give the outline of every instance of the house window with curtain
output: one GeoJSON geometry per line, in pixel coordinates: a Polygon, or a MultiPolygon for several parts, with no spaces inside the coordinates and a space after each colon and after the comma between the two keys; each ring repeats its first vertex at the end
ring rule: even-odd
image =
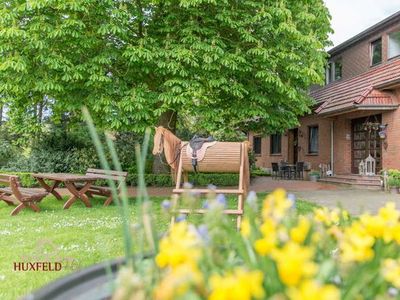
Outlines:
{"type": "Polygon", "coordinates": [[[261,151],[262,145],[261,146],[262,138],[259,136],[254,136],[253,139],[253,151],[255,155],[261,155],[261,151]]]}
{"type": "Polygon", "coordinates": [[[380,38],[371,43],[371,65],[373,66],[381,63],[382,61],[382,39],[380,38]]]}
{"type": "Polygon", "coordinates": [[[319,138],[319,127],[317,126],[310,126],[308,132],[309,133],[308,138],[309,143],[308,144],[308,153],[311,154],[318,154],[319,148],[319,144],[318,140],[319,138]]]}
{"type": "Polygon", "coordinates": [[[281,134],[272,134],[270,137],[270,154],[281,154],[281,134]]]}
{"type": "Polygon", "coordinates": [[[389,34],[388,35],[388,57],[389,59],[400,55],[400,31],[396,31],[398,32],[393,32],[389,34]]]}

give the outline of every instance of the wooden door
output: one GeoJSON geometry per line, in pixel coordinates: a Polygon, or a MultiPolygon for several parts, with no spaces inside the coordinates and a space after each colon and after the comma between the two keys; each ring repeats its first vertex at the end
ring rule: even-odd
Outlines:
{"type": "Polygon", "coordinates": [[[376,115],[352,120],[352,166],[351,170],[353,174],[359,174],[359,165],[361,161],[366,159],[370,153],[376,161],[376,174],[380,171],[382,167],[382,143],[378,135],[379,129],[375,130],[366,130],[365,125],[368,122],[381,123],[381,115],[376,115]]]}

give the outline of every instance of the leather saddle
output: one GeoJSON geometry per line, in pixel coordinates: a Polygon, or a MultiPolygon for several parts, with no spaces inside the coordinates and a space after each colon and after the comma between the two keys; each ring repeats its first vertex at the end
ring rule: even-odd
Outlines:
{"type": "Polygon", "coordinates": [[[196,135],[189,141],[189,144],[186,149],[186,151],[187,157],[191,159],[193,168],[196,173],[197,173],[197,168],[198,162],[203,160],[206,153],[207,148],[211,147],[217,143],[214,139],[213,137],[203,138],[196,135]]]}

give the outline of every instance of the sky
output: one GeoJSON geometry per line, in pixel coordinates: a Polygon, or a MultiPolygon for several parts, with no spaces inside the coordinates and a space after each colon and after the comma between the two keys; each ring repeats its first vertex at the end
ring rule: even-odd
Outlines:
{"type": "Polygon", "coordinates": [[[336,46],[389,16],[400,10],[400,0],[324,0],[331,14],[332,18],[331,23],[332,27],[335,32],[331,35],[331,39],[335,47],[336,46]]]}

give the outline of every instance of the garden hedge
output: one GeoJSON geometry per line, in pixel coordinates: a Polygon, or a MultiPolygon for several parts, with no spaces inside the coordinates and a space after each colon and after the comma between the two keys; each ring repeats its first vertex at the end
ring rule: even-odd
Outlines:
{"type": "MultiPolygon", "coordinates": [[[[189,174],[189,181],[194,184],[198,186],[206,186],[212,184],[216,186],[237,186],[239,179],[239,174],[225,173],[199,173],[195,174],[189,174]]],[[[168,174],[145,174],[145,181],[147,186],[162,187],[166,187],[173,186],[172,176],[168,174]]],[[[37,181],[31,176],[32,172],[20,172],[4,171],[0,170],[0,173],[7,174],[13,174],[19,176],[23,187],[39,187],[37,181]]],[[[129,174],[127,178],[127,182],[129,186],[137,186],[138,182],[138,178],[137,174],[129,174]]],[[[267,176],[269,175],[254,173],[252,171],[252,176],[267,176]]],[[[106,184],[106,182],[100,182],[97,184],[106,184]]]]}

